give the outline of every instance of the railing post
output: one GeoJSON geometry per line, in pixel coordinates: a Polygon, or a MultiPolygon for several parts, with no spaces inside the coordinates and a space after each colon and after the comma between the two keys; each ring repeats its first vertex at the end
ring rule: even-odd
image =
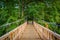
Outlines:
{"type": "Polygon", "coordinates": [[[44,40],[46,39],[46,40],[60,40],[60,35],[56,33],[54,33],[54,32],[48,29],[48,24],[47,23],[45,23],[45,27],[42,26],[37,24],[37,23],[34,24],[35,27],[36,27],[36,29],[37,29],[39,34],[43,36],[41,38],[44,38],[44,40]],[[41,31],[41,30],[43,30],[41,31]],[[42,32],[40,33],[40,32],[42,32]],[[40,26],[40,27],[39,26],[40,26]],[[46,28],[45,28],[46,27],[46,28]],[[39,30],[38,29],[39,29],[39,30]]]}
{"type": "Polygon", "coordinates": [[[13,40],[13,36],[12,38],[13,34],[12,31],[9,36],[10,38],[10,40],[13,40]]]}

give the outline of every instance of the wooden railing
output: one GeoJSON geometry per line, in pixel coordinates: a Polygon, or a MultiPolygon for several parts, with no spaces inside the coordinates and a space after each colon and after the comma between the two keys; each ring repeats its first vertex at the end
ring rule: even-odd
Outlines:
{"type": "MultiPolygon", "coordinates": [[[[55,33],[52,31],[46,28],[35,22],[33,23],[35,24],[33,24],[36,31],[38,33],[42,40],[60,40],[60,35],[56,33],[55,33]]],[[[24,32],[25,27],[27,26],[27,22],[25,22],[25,23],[21,25],[13,30],[6,34],[1,37],[0,36],[0,40],[20,40],[21,37],[23,32],[24,32]]]]}
{"type": "Polygon", "coordinates": [[[47,28],[46,28],[35,22],[34,21],[34,26],[37,32],[40,36],[42,39],[43,40],[60,40],[60,35],[56,33],[55,33],[47,28]]]}
{"type": "Polygon", "coordinates": [[[21,36],[23,31],[25,28],[27,24],[26,21],[25,23],[21,25],[13,30],[6,34],[1,37],[0,36],[0,40],[16,40],[20,39],[21,36]]]}

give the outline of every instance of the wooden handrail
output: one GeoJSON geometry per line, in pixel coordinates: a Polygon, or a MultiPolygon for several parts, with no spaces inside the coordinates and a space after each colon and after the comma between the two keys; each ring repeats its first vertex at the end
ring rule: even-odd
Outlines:
{"type": "Polygon", "coordinates": [[[6,34],[1,37],[0,36],[0,40],[17,40],[17,38],[20,38],[22,33],[25,28],[27,24],[27,22],[25,22],[25,23],[21,25],[13,30],[6,34]],[[19,37],[19,35],[20,35],[20,36],[19,37]]]}
{"type": "Polygon", "coordinates": [[[56,33],[55,33],[52,31],[46,28],[35,22],[34,21],[34,26],[39,34],[43,40],[60,40],[60,35],[56,33]]]}
{"type": "MultiPolygon", "coordinates": [[[[55,33],[52,31],[46,28],[35,22],[34,23],[34,28],[35,28],[39,35],[42,39],[43,40],[60,40],[60,35],[56,33],[55,33]]],[[[23,33],[26,26],[27,26],[27,22],[25,22],[25,23],[21,25],[13,30],[6,34],[1,37],[0,36],[0,40],[17,40],[21,38],[22,34],[23,33]]]]}

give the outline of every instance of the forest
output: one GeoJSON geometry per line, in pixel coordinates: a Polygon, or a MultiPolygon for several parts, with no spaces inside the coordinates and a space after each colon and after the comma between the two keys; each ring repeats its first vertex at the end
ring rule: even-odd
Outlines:
{"type": "Polygon", "coordinates": [[[7,33],[12,30],[26,21],[31,21],[31,20],[35,21],[40,24],[44,26],[46,25],[44,24],[48,24],[48,28],[53,31],[59,34],[60,34],[60,0],[0,0],[0,36],[1,36],[7,33]]]}

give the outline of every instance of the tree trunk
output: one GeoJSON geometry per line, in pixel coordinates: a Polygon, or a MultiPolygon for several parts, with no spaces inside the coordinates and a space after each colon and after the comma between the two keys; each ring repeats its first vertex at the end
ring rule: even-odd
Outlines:
{"type": "Polygon", "coordinates": [[[20,0],[18,0],[19,10],[19,18],[21,18],[20,11],[20,0]]]}

